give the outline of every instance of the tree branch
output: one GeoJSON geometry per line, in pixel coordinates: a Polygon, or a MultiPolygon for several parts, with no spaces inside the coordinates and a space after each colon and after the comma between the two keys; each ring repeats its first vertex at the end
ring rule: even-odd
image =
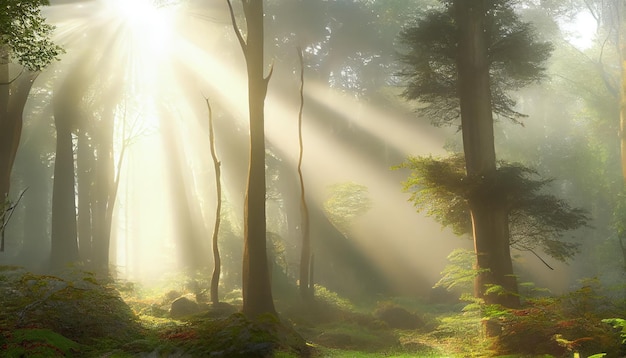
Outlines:
{"type": "Polygon", "coordinates": [[[232,5],[230,0],[226,0],[228,5],[231,18],[232,25],[235,33],[246,58],[247,56],[247,44],[242,35],[237,23],[232,5]]]}
{"type": "Polygon", "coordinates": [[[5,230],[13,214],[15,209],[28,189],[28,187],[21,192],[16,201],[13,205],[9,205],[1,214],[2,221],[0,229],[0,252],[4,252],[5,240],[5,230]]]}
{"type": "Polygon", "coordinates": [[[527,247],[521,246],[520,245],[517,249],[521,251],[527,251],[531,253],[537,257],[545,266],[551,270],[554,270],[554,268],[547,263],[543,258],[532,249],[527,247]]]}
{"type": "Polygon", "coordinates": [[[273,59],[270,65],[269,70],[269,71],[268,75],[264,78],[266,87],[267,87],[271,78],[273,74],[274,68],[274,61],[273,59]]]}

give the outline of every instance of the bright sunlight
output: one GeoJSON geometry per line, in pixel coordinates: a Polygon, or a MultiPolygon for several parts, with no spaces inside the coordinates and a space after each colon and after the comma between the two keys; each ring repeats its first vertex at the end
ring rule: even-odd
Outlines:
{"type": "Polygon", "coordinates": [[[163,55],[167,49],[170,42],[173,30],[173,5],[158,3],[152,0],[116,0],[108,3],[111,9],[115,14],[121,17],[122,21],[129,27],[129,33],[132,34],[143,49],[151,53],[151,55],[163,55]]]}

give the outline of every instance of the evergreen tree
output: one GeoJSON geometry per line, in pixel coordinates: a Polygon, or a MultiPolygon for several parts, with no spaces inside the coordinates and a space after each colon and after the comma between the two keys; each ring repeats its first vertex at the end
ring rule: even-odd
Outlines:
{"type": "Polygon", "coordinates": [[[511,1],[482,0],[478,1],[451,0],[442,2],[442,6],[428,13],[412,27],[402,32],[400,39],[407,49],[402,59],[408,68],[401,74],[408,80],[404,95],[407,99],[420,101],[423,105],[420,111],[436,125],[457,123],[459,117],[463,140],[465,174],[474,187],[465,198],[470,212],[478,273],[475,283],[475,295],[484,299],[486,303],[496,303],[511,307],[519,305],[516,280],[514,275],[510,253],[510,235],[507,192],[494,195],[494,190],[501,185],[502,175],[497,166],[493,132],[494,115],[517,121],[523,116],[514,109],[515,101],[506,93],[542,78],[543,62],[550,56],[551,44],[535,42],[531,25],[518,20],[511,1]],[[497,292],[489,289],[495,286],[503,288],[497,292]]]}

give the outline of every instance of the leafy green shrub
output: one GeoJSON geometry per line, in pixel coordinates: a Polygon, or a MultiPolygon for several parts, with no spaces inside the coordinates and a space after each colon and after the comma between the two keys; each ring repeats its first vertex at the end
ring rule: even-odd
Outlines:
{"type": "Polygon", "coordinates": [[[611,318],[607,319],[603,319],[602,322],[610,324],[616,329],[619,329],[622,340],[622,344],[626,344],[626,321],[625,319],[617,318],[611,318]]]}
{"type": "Polygon", "coordinates": [[[342,297],[335,292],[329,290],[325,287],[317,284],[315,286],[315,297],[317,301],[336,308],[346,311],[354,311],[355,307],[348,299],[342,297]]]}
{"type": "Polygon", "coordinates": [[[524,308],[509,311],[509,315],[500,321],[502,328],[502,334],[498,337],[495,349],[502,354],[527,354],[531,355],[548,354],[555,356],[562,356],[567,353],[567,347],[561,344],[555,339],[560,332],[557,322],[562,322],[562,318],[558,309],[559,304],[556,299],[548,298],[534,301],[524,308]]]}
{"type": "Polygon", "coordinates": [[[578,353],[585,356],[603,352],[610,356],[623,356],[625,352],[620,342],[619,334],[604,319],[610,312],[611,303],[598,293],[598,287],[587,282],[579,289],[558,298],[549,298],[529,299],[523,308],[515,310],[509,310],[507,315],[501,318],[502,334],[497,341],[497,351],[506,354],[550,354],[556,356],[569,356],[573,353],[578,353]]]}

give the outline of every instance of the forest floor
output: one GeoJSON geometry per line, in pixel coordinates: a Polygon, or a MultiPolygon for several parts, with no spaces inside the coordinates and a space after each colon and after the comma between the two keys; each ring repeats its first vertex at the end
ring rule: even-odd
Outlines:
{"type": "Polygon", "coordinates": [[[511,310],[494,315],[503,328],[499,341],[487,339],[481,334],[481,315],[467,302],[436,303],[404,298],[393,298],[357,305],[321,287],[317,288],[314,303],[302,304],[295,289],[275,296],[279,318],[269,315],[250,322],[240,312],[240,291],[229,292],[218,306],[205,303],[204,291],[197,284],[147,289],[132,283],[97,279],[93,273],[72,270],[52,276],[35,274],[17,267],[3,266],[0,271],[0,357],[496,357],[622,357],[626,355],[624,313],[618,318],[602,318],[617,316],[624,307],[617,307],[586,286],[568,297],[542,297],[518,310],[511,310]],[[572,307],[584,311],[571,311],[572,307]]]}

